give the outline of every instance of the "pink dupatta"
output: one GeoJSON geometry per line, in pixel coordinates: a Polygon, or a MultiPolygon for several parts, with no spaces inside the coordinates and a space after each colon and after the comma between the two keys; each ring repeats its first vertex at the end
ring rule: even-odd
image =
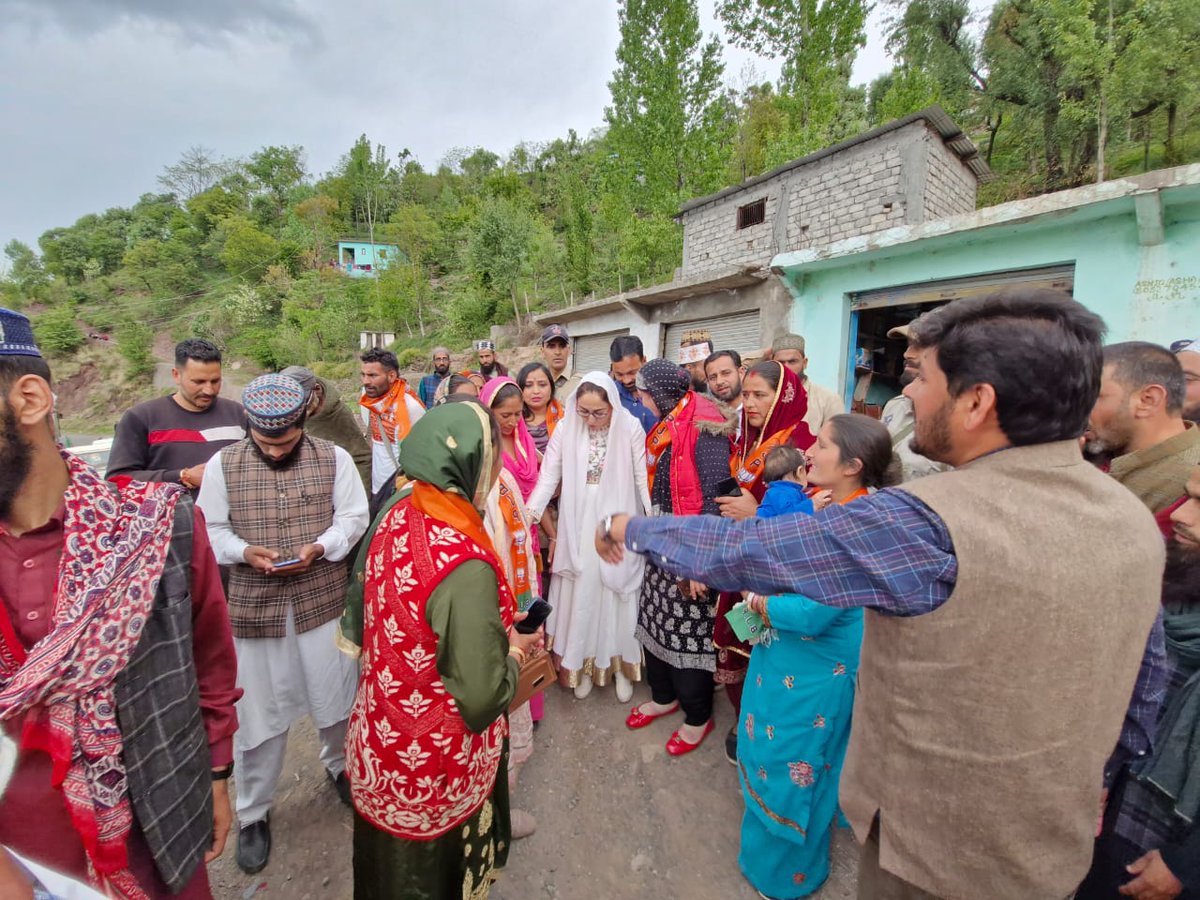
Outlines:
{"type": "MultiPolygon", "coordinates": [[[[513,475],[521,491],[522,499],[527,501],[537,482],[539,469],[536,447],[523,417],[518,422],[514,438],[517,457],[515,458],[506,451],[501,454],[504,468],[513,475]]],[[[497,393],[505,384],[520,388],[512,377],[500,376],[488,381],[481,392],[480,399],[490,409],[497,393]]]]}

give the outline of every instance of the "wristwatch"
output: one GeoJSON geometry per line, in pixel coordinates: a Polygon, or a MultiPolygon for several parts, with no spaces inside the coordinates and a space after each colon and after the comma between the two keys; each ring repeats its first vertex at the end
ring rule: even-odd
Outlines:
{"type": "Polygon", "coordinates": [[[604,535],[605,539],[611,542],[613,540],[612,535],[612,527],[614,516],[610,514],[604,517],[603,522],[604,535]]]}

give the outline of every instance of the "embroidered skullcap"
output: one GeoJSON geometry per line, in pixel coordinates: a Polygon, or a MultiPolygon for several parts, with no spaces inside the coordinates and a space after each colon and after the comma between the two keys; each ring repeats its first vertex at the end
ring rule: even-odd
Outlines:
{"type": "Polygon", "coordinates": [[[799,351],[803,356],[805,353],[805,340],[801,335],[793,334],[785,334],[774,341],[772,348],[773,351],[786,350],[794,350],[799,351]]]}
{"type": "Polygon", "coordinates": [[[475,350],[490,350],[495,351],[496,347],[495,342],[490,340],[479,340],[475,342],[475,350]]]}
{"type": "Polygon", "coordinates": [[[311,369],[301,366],[289,366],[282,370],[279,374],[293,378],[304,388],[306,395],[311,394],[317,383],[317,377],[311,369]]]}
{"type": "Polygon", "coordinates": [[[650,394],[661,415],[666,416],[691,389],[691,377],[684,369],[666,359],[659,358],[648,361],[639,371],[637,377],[637,387],[650,394]]]}
{"type": "Polygon", "coordinates": [[[303,417],[307,395],[301,384],[294,378],[281,374],[268,374],[257,377],[247,385],[241,398],[250,426],[263,434],[278,434],[286,431],[303,417]]]}
{"type": "Polygon", "coordinates": [[[1182,339],[1172,343],[1170,349],[1172,353],[1190,352],[1200,354],[1200,339],[1182,339]]]}
{"type": "Polygon", "coordinates": [[[29,318],[20,313],[6,308],[0,308],[0,356],[24,356],[41,357],[42,355],[36,344],[29,318]]]}

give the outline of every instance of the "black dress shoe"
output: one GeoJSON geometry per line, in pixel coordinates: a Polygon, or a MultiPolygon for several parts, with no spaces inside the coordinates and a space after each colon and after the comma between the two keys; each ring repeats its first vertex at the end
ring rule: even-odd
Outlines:
{"type": "Polygon", "coordinates": [[[344,771],[340,773],[335,777],[327,771],[327,776],[334,785],[340,799],[346,806],[353,808],[350,786],[346,775],[344,771]]]}
{"type": "Polygon", "coordinates": [[[728,733],[725,738],[724,745],[725,757],[730,764],[737,765],[737,755],[738,733],[736,724],[728,733]]]}
{"type": "Polygon", "coordinates": [[[269,819],[262,819],[239,829],[237,844],[236,859],[238,867],[247,874],[259,873],[267,864],[270,855],[271,841],[269,819]]]}

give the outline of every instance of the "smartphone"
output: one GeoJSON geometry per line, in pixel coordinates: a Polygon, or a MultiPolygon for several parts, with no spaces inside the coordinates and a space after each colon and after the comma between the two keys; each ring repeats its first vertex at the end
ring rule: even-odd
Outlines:
{"type": "Polygon", "coordinates": [[[278,562],[272,563],[273,568],[277,569],[281,568],[285,568],[297,565],[301,563],[301,558],[293,558],[278,562]]]}
{"type": "Polygon", "coordinates": [[[522,634],[531,634],[544,624],[553,608],[545,599],[538,598],[533,601],[527,610],[527,617],[515,624],[516,630],[522,634]]]}
{"type": "Polygon", "coordinates": [[[735,478],[731,477],[724,480],[718,485],[716,497],[741,497],[741,486],[735,478]]]}

